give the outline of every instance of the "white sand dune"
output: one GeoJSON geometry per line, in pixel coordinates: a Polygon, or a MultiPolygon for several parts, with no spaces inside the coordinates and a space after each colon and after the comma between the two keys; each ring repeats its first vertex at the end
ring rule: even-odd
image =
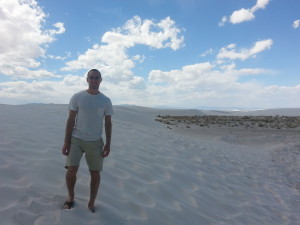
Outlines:
{"type": "MultiPolygon", "coordinates": [[[[113,118],[113,138],[111,155],[105,160],[100,190],[96,204],[97,213],[93,214],[87,209],[89,190],[89,174],[84,158],[79,171],[76,188],[76,206],[70,210],[62,210],[61,207],[66,197],[64,157],[61,153],[61,147],[63,143],[66,119],[68,114],[66,105],[30,105],[18,106],[0,105],[0,224],[7,225],[51,225],[59,224],[88,225],[132,225],[153,224],[176,225],[236,224],[263,225],[300,224],[300,138],[299,131],[266,131],[226,130],[221,132],[214,128],[204,130],[190,129],[167,129],[165,125],[155,121],[155,115],[194,115],[213,114],[213,112],[192,110],[167,110],[128,106],[115,106],[113,118]]],[[[292,110],[255,112],[253,114],[277,115],[286,112],[290,115],[300,115],[299,109],[292,110]]]]}

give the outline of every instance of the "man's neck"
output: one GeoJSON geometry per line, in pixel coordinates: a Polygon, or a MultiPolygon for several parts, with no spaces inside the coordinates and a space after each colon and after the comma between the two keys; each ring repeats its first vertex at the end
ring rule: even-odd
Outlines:
{"type": "Polygon", "coordinates": [[[100,93],[100,91],[99,90],[87,89],[87,92],[92,95],[96,95],[100,93]]]}

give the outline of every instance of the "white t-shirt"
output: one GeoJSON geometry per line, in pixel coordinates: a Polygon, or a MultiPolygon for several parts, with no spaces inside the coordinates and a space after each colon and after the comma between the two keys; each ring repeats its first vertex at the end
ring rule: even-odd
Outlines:
{"type": "Polygon", "coordinates": [[[72,136],[83,140],[90,141],[95,141],[102,137],[103,123],[103,119],[105,115],[113,115],[113,110],[111,100],[107,97],[104,94],[100,93],[96,95],[90,95],[86,90],[78,93],[74,94],[70,101],[69,106],[69,110],[77,111],[76,121],[75,126],[72,133],[72,136]]]}

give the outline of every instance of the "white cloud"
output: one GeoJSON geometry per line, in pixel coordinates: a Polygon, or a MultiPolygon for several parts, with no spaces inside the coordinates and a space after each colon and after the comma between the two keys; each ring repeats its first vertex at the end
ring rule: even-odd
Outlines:
{"type": "Polygon", "coordinates": [[[59,30],[50,30],[48,31],[51,36],[57,34],[61,34],[65,32],[64,24],[60,22],[54,24],[52,25],[58,29],[59,30]]]}
{"type": "Polygon", "coordinates": [[[83,54],[79,55],[77,59],[66,63],[66,67],[63,68],[64,71],[69,71],[81,69],[87,69],[93,67],[98,67],[111,81],[115,81],[129,80],[133,79],[132,69],[135,67],[136,56],[131,59],[131,57],[127,55],[127,49],[134,47],[136,45],[145,45],[156,49],[169,48],[176,50],[182,46],[183,46],[183,37],[179,35],[181,31],[180,29],[176,27],[175,22],[168,17],[156,23],[152,20],[142,20],[140,17],[136,16],[126,22],[124,26],[105,33],[102,38],[102,45],[97,44],[83,54]]]}
{"type": "Polygon", "coordinates": [[[249,52],[250,55],[252,56],[256,54],[265,50],[270,49],[273,44],[273,40],[271,39],[265,39],[267,40],[257,41],[254,46],[254,47],[251,48],[249,52]]]}
{"type": "Polygon", "coordinates": [[[233,24],[237,24],[241,23],[255,19],[255,15],[254,14],[257,10],[261,9],[265,9],[268,4],[269,4],[270,0],[257,0],[257,3],[251,8],[246,9],[244,8],[234,11],[229,18],[229,21],[228,18],[225,16],[224,15],[219,23],[219,26],[223,26],[228,21],[233,24]]]}
{"type": "Polygon", "coordinates": [[[265,9],[268,4],[269,4],[270,0],[257,0],[257,1],[256,5],[251,8],[251,11],[255,12],[256,11],[259,9],[265,9]]]}
{"type": "Polygon", "coordinates": [[[247,59],[250,57],[255,57],[257,53],[259,53],[268,49],[270,49],[273,43],[272,39],[267,39],[265,40],[259,41],[255,43],[253,47],[249,49],[244,48],[239,51],[236,50],[236,46],[235,44],[231,44],[225,47],[221,48],[217,56],[218,59],[228,58],[229,59],[234,60],[238,59],[243,60],[247,59]]]}
{"type": "Polygon", "coordinates": [[[219,23],[219,26],[224,26],[227,21],[228,21],[228,17],[225,16],[224,15],[219,23]]]}
{"type": "Polygon", "coordinates": [[[149,74],[149,81],[156,83],[167,83],[172,86],[176,86],[179,85],[182,87],[188,86],[190,85],[194,86],[198,80],[204,81],[206,79],[210,79],[213,66],[211,63],[207,62],[205,63],[201,63],[192,65],[188,65],[183,67],[182,70],[173,70],[168,72],[164,72],[159,70],[152,70],[149,74]]]}
{"type": "Polygon", "coordinates": [[[232,24],[236,24],[241,23],[247,21],[253,20],[255,17],[253,13],[250,9],[246,9],[242,8],[242,9],[235,11],[234,11],[230,17],[230,21],[232,24]]]}
{"type": "Polygon", "coordinates": [[[221,107],[232,107],[236,106],[247,107],[295,107],[295,104],[285,99],[292,99],[296,101],[297,97],[300,93],[300,86],[282,88],[282,87],[273,88],[269,87],[263,87],[260,83],[251,81],[243,82],[240,81],[240,77],[256,75],[256,76],[268,74],[268,70],[257,68],[247,68],[237,69],[234,64],[222,65],[222,68],[209,62],[181,67],[183,69],[167,71],[154,70],[150,72],[148,87],[144,92],[151,97],[144,96],[148,104],[156,105],[166,105],[190,107],[204,106],[202,105],[211,106],[217,105],[221,107]],[[280,101],[275,100],[280,96],[280,101]],[[279,92],[274,95],[273,91],[279,92]],[[153,92],[149,95],[150,90],[153,92]]]}
{"type": "Polygon", "coordinates": [[[60,75],[56,75],[44,69],[34,70],[30,70],[25,67],[21,66],[17,66],[15,67],[11,66],[7,66],[2,68],[2,71],[7,75],[14,79],[30,79],[49,78],[61,77],[60,75]]]}
{"type": "Polygon", "coordinates": [[[27,82],[23,81],[7,82],[0,82],[0,93],[1,103],[13,104],[36,103],[64,103],[62,104],[68,103],[70,98],[74,93],[86,88],[87,86],[84,77],[77,77],[68,76],[64,80],[60,81],[37,81],[27,82]]]}
{"type": "Polygon", "coordinates": [[[0,27],[1,34],[0,39],[0,73],[10,76],[16,77],[22,75],[22,79],[31,78],[36,76],[47,77],[52,77],[53,75],[42,70],[36,69],[41,65],[36,59],[44,55],[46,51],[46,47],[45,46],[55,40],[55,35],[65,32],[63,23],[57,23],[53,25],[58,29],[44,30],[42,27],[46,16],[42,9],[37,4],[36,0],[17,1],[19,0],[1,0],[0,27]],[[30,75],[30,68],[35,68],[34,75],[30,75]],[[19,71],[25,71],[25,74],[20,74],[19,71]]]}
{"type": "Polygon", "coordinates": [[[200,54],[201,57],[204,57],[208,55],[212,55],[213,53],[213,49],[211,48],[200,54]]]}
{"type": "MultiPolygon", "coordinates": [[[[144,79],[144,78],[136,76],[134,76],[130,81],[124,82],[123,81],[123,85],[128,86],[128,89],[139,89],[143,90],[145,89],[147,85],[144,79]]],[[[121,84],[122,86],[122,83],[121,84]]]]}
{"type": "Polygon", "coordinates": [[[168,88],[169,91],[173,90],[172,94],[180,93],[184,92],[185,94],[190,93],[201,92],[199,93],[210,91],[208,92],[221,93],[229,88],[233,90],[236,85],[240,85],[242,86],[248,84],[239,84],[238,81],[240,77],[244,76],[266,74],[270,72],[264,69],[256,68],[252,68],[236,69],[235,64],[229,64],[220,66],[220,67],[209,62],[199,63],[197,64],[184,66],[181,70],[174,70],[168,71],[152,70],[149,74],[149,83],[153,86],[159,87],[168,88]]]}
{"type": "Polygon", "coordinates": [[[300,20],[295,20],[292,25],[292,27],[296,29],[300,27],[300,20]]]}
{"type": "Polygon", "coordinates": [[[64,78],[62,82],[63,86],[68,86],[81,87],[85,89],[86,87],[86,82],[87,84],[86,77],[84,76],[73,76],[69,75],[65,77],[64,78]]]}
{"type": "Polygon", "coordinates": [[[146,57],[143,55],[136,55],[131,58],[135,61],[138,61],[140,63],[144,62],[144,61],[146,57]]]}
{"type": "MultiPolygon", "coordinates": [[[[283,107],[296,107],[300,105],[295,105],[298,100],[300,93],[300,85],[290,87],[270,86],[264,86],[258,82],[248,81],[241,82],[240,78],[246,76],[258,76],[267,74],[269,71],[258,68],[242,68],[238,69],[234,63],[218,65],[208,62],[195,64],[183,66],[182,69],[166,71],[154,70],[149,73],[148,80],[135,76],[130,80],[118,82],[118,84],[111,82],[104,78],[101,84],[101,92],[109,96],[112,100],[114,104],[134,104],[146,106],[162,106],[195,107],[199,106],[240,107],[262,107],[266,108],[283,107]]],[[[17,104],[30,102],[57,103],[67,103],[72,95],[76,92],[86,89],[87,85],[85,76],[67,76],[61,81],[39,81],[27,82],[21,81],[0,83],[0,93],[1,103],[17,104]]]]}
{"type": "Polygon", "coordinates": [[[51,59],[64,61],[66,59],[71,57],[71,52],[66,52],[66,55],[64,56],[58,56],[52,55],[50,54],[45,57],[47,57],[51,59]]]}

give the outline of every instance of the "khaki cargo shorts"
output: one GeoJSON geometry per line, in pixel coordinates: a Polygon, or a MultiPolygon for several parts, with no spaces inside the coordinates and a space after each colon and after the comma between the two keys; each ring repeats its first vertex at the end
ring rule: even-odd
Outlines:
{"type": "Polygon", "coordinates": [[[81,158],[85,152],[85,156],[88,167],[90,171],[102,171],[103,167],[103,161],[102,150],[104,145],[103,140],[102,138],[96,141],[87,141],[73,137],[72,136],[71,142],[71,146],[70,151],[66,159],[66,164],[65,168],[67,168],[70,166],[79,166],[80,164],[81,158]]]}

